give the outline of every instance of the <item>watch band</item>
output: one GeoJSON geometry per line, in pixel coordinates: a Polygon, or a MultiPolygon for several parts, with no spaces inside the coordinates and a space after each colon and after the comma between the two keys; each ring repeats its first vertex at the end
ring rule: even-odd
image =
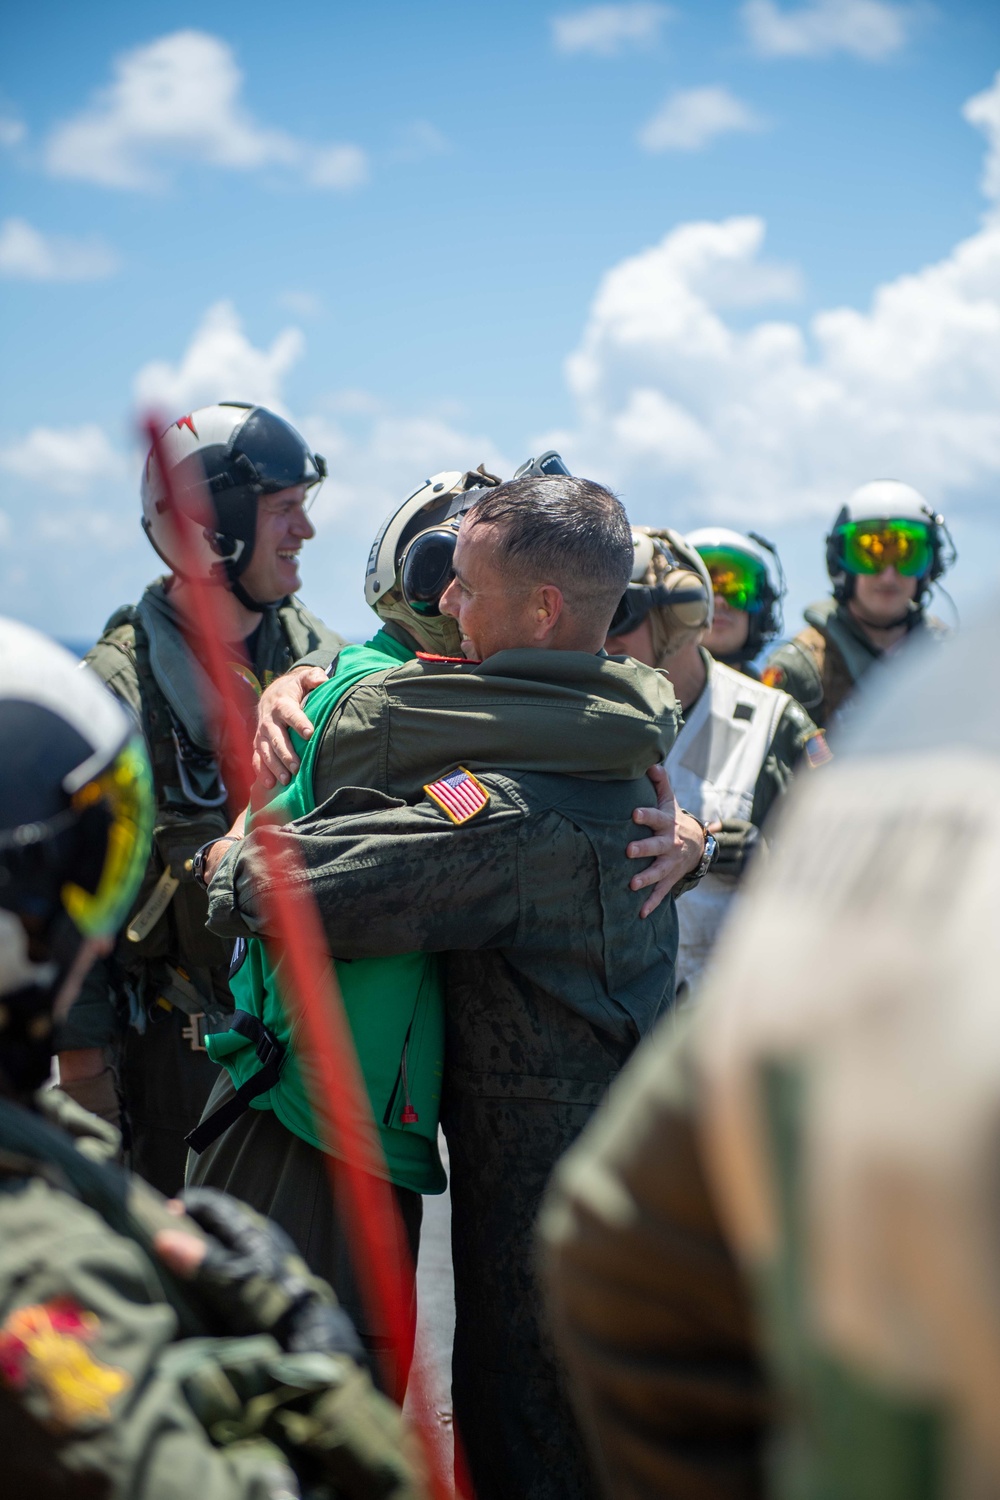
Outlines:
{"type": "Polygon", "coordinates": [[[190,861],[186,863],[197,882],[207,889],[207,885],[204,876],[204,865],[207,851],[222,841],[227,843],[240,841],[240,835],[221,835],[208,840],[196,850],[190,861]]]}
{"type": "Polygon", "coordinates": [[[700,824],[704,834],[704,848],[698,865],[677,883],[670,893],[675,898],[694,888],[709,871],[718,854],[718,845],[714,835],[709,832],[704,822],[686,809],[680,809],[700,824]]]}

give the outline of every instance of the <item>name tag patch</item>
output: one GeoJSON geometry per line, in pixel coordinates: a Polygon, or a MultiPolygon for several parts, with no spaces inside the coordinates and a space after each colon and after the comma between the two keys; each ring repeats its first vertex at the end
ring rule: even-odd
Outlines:
{"type": "Polygon", "coordinates": [[[460,767],[437,781],[424,785],[424,791],[446,814],[455,825],[466,823],[484,809],[489,803],[489,793],[472,773],[460,767]]]}

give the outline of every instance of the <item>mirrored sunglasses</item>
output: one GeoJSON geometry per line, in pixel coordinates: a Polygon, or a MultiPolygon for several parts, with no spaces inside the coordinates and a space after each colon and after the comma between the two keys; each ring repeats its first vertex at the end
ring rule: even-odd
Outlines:
{"type": "Polygon", "coordinates": [[[843,564],[847,572],[854,574],[877,574],[892,566],[902,577],[921,577],[929,570],[932,558],[930,528],[924,523],[908,520],[879,520],[846,523],[840,530],[843,564]]]}

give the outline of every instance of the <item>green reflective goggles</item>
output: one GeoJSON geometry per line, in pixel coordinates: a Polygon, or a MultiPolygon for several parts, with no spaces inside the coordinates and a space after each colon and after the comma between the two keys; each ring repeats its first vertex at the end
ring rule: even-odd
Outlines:
{"type": "Polygon", "coordinates": [[[921,577],[930,569],[932,558],[932,545],[929,525],[918,521],[901,519],[897,520],[872,520],[847,523],[838,529],[844,568],[851,574],[878,574],[892,566],[902,577],[921,577]]]}
{"type": "Polygon", "coordinates": [[[73,882],[63,885],[61,893],[64,907],[78,929],[87,937],[110,937],[120,930],[133,903],[148,862],[154,818],[155,803],[149,763],[141,738],[130,739],[106,769],[73,793],[72,810],[78,816],[97,815],[103,818],[106,831],[103,863],[93,891],[73,882]]]}
{"type": "Polygon", "coordinates": [[[763,607],[768,581],[766,569],[757,559],[735,549],[720,547],[698,549],[709,573],[714,594],[732,608],[749,613],[756,613],[763,607]]]}

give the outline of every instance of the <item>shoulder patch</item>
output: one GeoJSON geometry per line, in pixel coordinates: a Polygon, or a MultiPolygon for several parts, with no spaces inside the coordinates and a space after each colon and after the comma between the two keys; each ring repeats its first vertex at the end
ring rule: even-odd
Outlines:
{"type": "Polygon", "coordinates": [[[111,1419],[110,1401],[133,1383],[127,1372],[94,1359],[87,1347],[100,1332],[100,1319],[67,1296],[13,1310],[0,1328],[0,1381],[12,1390],[40,1395],[45,1406],[47,1426],[56,1431],[90,1429],[111,1419]]]}
{"type": "Polygon", "coordinates": [[[774,689],[782,689],[786,680],[786,673],[781,666],[775,664],[764,667],[760,679],[763,684],[774,689]]]}
{"type": "Polygon", "coordinates": [[[424,791],[446,814],[453,823],[457,825],[465,823],[474,817],[488,805],[490,798],[489,793],[472,773],[460,767],[444,777],[423,787],[424,791]]]}
{"type": "Polygon", "coordinates": [[[810,768],[815,769],[828,763],[834,758],[833,753],[830,749],[823,730],[818,728],[806,741],[804,748],[810,768]]]}

